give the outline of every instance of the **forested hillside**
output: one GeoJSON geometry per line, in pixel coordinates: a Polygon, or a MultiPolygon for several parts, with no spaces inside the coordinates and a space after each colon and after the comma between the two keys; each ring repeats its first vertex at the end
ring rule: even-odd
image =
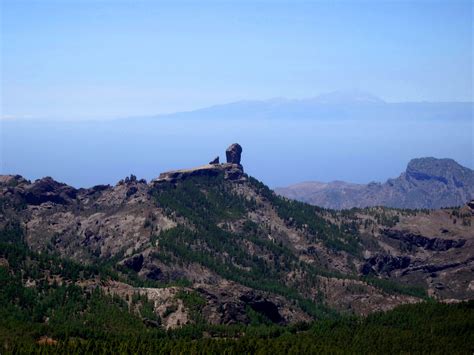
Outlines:
{"type": "Polygon", "coordinates": [[[197,294],[183,292],[178,295],[195,314],[197,323],[166,331],[160,327],[160,317],[154,313],[153,306],[147,298],[137,293],[127,300],[109,295],[98,286],[90,288],[75,285],[81,280],[96,278],[104,280],[118,278],[108,266],[88,267],[50,255],[39,254],[29,250],[22,240],[22,233],[17,227],[12,226],[1,233],[0,249],[3,262],[0,268],[0,300],[2,304],[0,311],[0,341],[5,353],[104,353],[114,354],[118,352],[139,353],[242,353],[270,352],[280,354],[292,353],[347,352],[365,353],[369,352],[388,353],[410,352],[469,353],[474,350],[474,302],[449,305],[431,301],[414,305],[401,306],[386,313],[376,313],[365,318],[342,316],[333,313],[318,321],[287,326],[277,325],[256,312],[249,310],[251,321],[249,325],[210,325],[199,316],[204,302],[197,294]],[[23,278],[38,280],[35,285],[22,283],[23,278]],[[51,280],[60,279],[63,283],[47,282],[45,278],[51,280]]]}
{"type": "Polygon", "coordinates": [[[448,338],[461,353],[472,345],[472,338],[466,335],[472,327],[472,304],[443,305],[436,301],[458,302],[472,298],[472,209],[468,206],[458,209],[431,211],[373,208],[336,212],[279,197],[262,183],[244,174],[233,164],[169,173],[149,183],[131,176],[113,186],[100,185],[89,189],[76,189],[47,178],[32,183],[18,176],[4,176],[1,180],[0,209],[1,240],[0,257],[1,293],[1,340],[6,350],[40,350],[40,344],[52,344],[51,351],[73,352],[113,350],[179,352],[189,346],[216,352],[227,350],[237,352],[276,348],[275,352],[341,351],[347,347],[365,352],[375,349],[409,349],[410,341],[428,342],[434,348],[447,349],[448,338]],[[387,331],[394,335],[388,340],[383,336],[387,331]],[[449,325],[440,320],[450,316],[449,325]]]}

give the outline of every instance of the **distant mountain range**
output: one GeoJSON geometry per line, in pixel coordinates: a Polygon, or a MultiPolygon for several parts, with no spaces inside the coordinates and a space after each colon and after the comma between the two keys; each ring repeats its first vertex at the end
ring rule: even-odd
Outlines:
{"type": "Polygon", "coordinates": [[[275,98],[267,100],[246,100],[212,106],[190,111],[159,115],[153,118],[157,118],[224,119],[318,119],[322,120],[347,119],[352,120],[356,119],[411,120],[456,120],[471,119],[474,105],[472,102],[387,102],[372,94],[357,90],[339,91],[322,94],[316,97],[300,99],[275,98]]]}
{"type": "Polygon", "coordinates": [[[474,171],[462,166],[451,159],[419,158],[410,161],[406,170],[398,178],[390,179],[383,183],[357,184],[339,181],[326,183],[318,182],[305,182],[282,188],[275,189],[276,193],[289,198],[332,209],[345,209],[356,207],[383,206],[401,208],[425,208],[432,209],[437,208],[459,206],[474,198],[474,171]]]}

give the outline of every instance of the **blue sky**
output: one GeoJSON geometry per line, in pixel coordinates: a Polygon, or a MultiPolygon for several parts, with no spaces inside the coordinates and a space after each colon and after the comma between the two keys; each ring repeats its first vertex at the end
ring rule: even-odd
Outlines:
{"type": "Polygon", "coordinates": [[[2,5],[1,61],[2,117],[87,118],[121,117],[187,110],[215,104],[247,99],[264,99],[274,97],[303,98],[330,91],[356,88],[373,93],[388,101],[473,101],[472,76],[472,2],[452,0],[434,1],[224,1],[45,1],[1,0],[2,5]]]}

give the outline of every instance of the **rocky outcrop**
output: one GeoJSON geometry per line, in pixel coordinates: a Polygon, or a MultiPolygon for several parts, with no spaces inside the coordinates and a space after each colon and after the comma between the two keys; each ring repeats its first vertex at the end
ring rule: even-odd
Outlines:
{"type": "Polygon", "coordinates": [[[238,143],[234,143],[228,147],[226,151],[226,155],[227,163],[234,164],[240,164],[241,158],[242,148],[238,143]]]}
{"type": "Polygon", "coordinates": [[[193,168],[176,170],[165,172],[160,174],[158,179],[152,181],[153,184],[157,184],[167,182],[175,183],[192,177],[198,177],[202,176],[209,177],[215,177],[221,174],[223,174],[226,180],[237,181],[242,181],[246,179],[243,171],[243,167],[240,164],[242,149],[238,143],[230,145],[226,152],[227,159],[227,163],[219,164],[219,157],[217,157],[209,163],[209,164],[193,168]]]}
{"type": "Polygon", "coordinates": [[[223,164],[222,166],[224,170],[224,175],[225,179],[233,181],[245,181],[245,176],[243,172],[243,169],[241,165],[233,164],[223,164]]]}
{"type": "Polygon", "coordinates": [[[15,187],[22,184],[29,183],[29,181],[25,179],[20,175],[0,175],[0,187],[15,187]]]}
{"type": "Polygon", "coordinates": [[[392,229],[388,229],[383,232],[384,235],[392,239],[394,239],[404,243],[411,247],[413,246],[422,248],[426,250],[435,251],[446,251],[452,248],[459,248],[465,245],[466,240],[462,239],[445,239],[436,237],[434,238],[430,238],[417,234],[392,229]]]}
{"type": "Polygon", "coordinates": [[[415,266],[408,269],[408,270],[404,271],[404,274],[408,274],[408,273],[420,270],[427,273],[432,273],[448,269],[454,268],[465,265],[468,265],[474,261],[474,257],[472,257],[467,260],[463,261],[450,262],[443,264],[424,264],[419,266],[415,266]]]}
{"type": "Polygon", "coordinates": [[[410,257],[406,256],[394,256],[386,254],[378,254],[374,256],[369,258],[368,258],[361,268],[361,273],[365,275],[373,273],[377,274],[384,273],[390,275],[390,271],[391,272],[398,269],[404,269],[408,267],[411,261],[410,257]]]}
{"type": "Polygon", "coordinates": [[[24,191],[22,193],[26,203],[33,205],[39,205],[46,202],[50,202],[58,204],[66,204],[71,202],[76,198],[77,190],[72,187],[54,180],[50,177],[46,177],[41,179],[37,180],[24,191]]]}
{"type": "Polygon", "coordinates": [[[203,309],[203,314],[211,324],[230,324],[247,323],[250,321],[249,316],[249,309],[250,309],[266,318],[273,323],[278,324],[283,324],[294,323],[300,321],[305,321],[310,319],[297,305],[293,305],[284,298],[278,295],[266,293],[240,285],[231,281],[221,280],[214,285],[198,284],[195,290],[205,299],[207,304],[203,309]]]}
{"type": "Polygon", "coordinates": [[[102,184],[100,185],[96,185],[91,188],[87,189],[80,189],[77,191],[85,193],[87,195],[93,195],[101,192],[111,188],[111,186],[110,185],[106,185],[102,184]]]}

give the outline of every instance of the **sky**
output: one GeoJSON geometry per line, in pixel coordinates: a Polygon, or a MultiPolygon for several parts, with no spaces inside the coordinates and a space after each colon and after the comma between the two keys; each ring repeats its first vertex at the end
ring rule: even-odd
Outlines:
{"type": "Polygon", "coordinates": [[[473,6],[471,1],[450,0],[396,1],[187,1],[49,1],[1,0],[1,118],[102,119],[183,111],[223,103],[247,99],[266,99],[274,97],[302,98],[336,90],[357,89],[370,92],[388,101],[473,101],[472,65],[473,61],[473,6]]]}

